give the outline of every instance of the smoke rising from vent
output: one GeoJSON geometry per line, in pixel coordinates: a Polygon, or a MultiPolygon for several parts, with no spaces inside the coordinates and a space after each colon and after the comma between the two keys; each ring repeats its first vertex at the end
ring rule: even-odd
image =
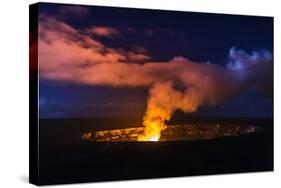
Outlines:
{"type": "Polygon", "coordinates": [[[165,122],[169,120],[176,111],[180,110],[186,113],[190,113],[195,111],[201,106],[215,105],[245,91],[252,89],[272,94],[273,82],[273,62],[272,55],[268,50],[255,51],[249,54],[242,50],[231,48],[229,54],[229,62],[226,62],[226,66],[220,66],[216,64],[202,63],[193,62],[184,57],[176,57],[166,62],[151,62],[149,54],[141,48],[130,51],[108,47],[100,42],[87,35],[87,28],[84,30],[78,30],[62,22],[52,19],[48,19],[41,15],[39,29],[39,41],[40,77],[44,79],[57,80],[79,84],[96,85],[105,85],[113,87],[150,87],[149,94],[147,101],[147,108],[144,117],[143,123],[145,127],[144,134],[139,136],[138,141],[146,141],[160,138],[162,130],[166,128],[165,122]]]}

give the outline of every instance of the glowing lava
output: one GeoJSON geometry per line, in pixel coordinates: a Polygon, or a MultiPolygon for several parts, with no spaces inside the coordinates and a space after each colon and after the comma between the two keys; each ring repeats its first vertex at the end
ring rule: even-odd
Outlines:
{"type": "Polygon", "coordinates": [[[162,131],[160,135],[156,134],[150,134],[147,131],[147,136],[143,134],[146,127],[139,127],[120,129],[107,130],[103,130],[91,132],[86,132],[81,135],[81,140],[100,142],[134,142],[138,141],[145,142],[152,142],[159,141],[163,142],[167,141],[188,140],[203,140],[216,138],[220,137],[237,136],[247,134],[252,134],[258,131],[262,131],[262,129],[258,129],[250,124],[249,126],[245,125],[241,126],[236,124],[217,124],[189,124],[173,125],[169,125],[166,129],[162,131]]]}
{"type": "Polygon", "coordinates": [[[149,141],[153,141],[154,142],[159,141],[159,137],[156,135],[151,137],[150,136],[149,141]]]}
{"type": "Polygon", "coordinates": [[[145,116],[144,121],[144,129],[143,133],[139,135],[137,140],[140,141],[159,141],[159,140],[161,136],[161,131],[164,130],[165,130],[166,126],[161,118],[146,118],[149,116],[145,116]]]}

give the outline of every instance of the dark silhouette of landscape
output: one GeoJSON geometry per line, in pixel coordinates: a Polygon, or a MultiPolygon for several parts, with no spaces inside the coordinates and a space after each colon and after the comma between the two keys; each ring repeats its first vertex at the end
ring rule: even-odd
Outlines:
{"type": "Polygon", "coordinates": [[[167,124],[200,123],[220,123],[221,125],[235,122],[239,122],[241,126],[253,125],[259,128],[259,131],[249,134],[211,139],[206,140],[188,141],[138,142],[88,142],[81,139],[81,134],[88,131],[133,127],[139,126],[142,118],[86,118],[78,119],[40,119],[40,132],[39,173],[40,175],[39,184],[43,185],[48,184],[53,184],[74,183],[92,181],[105,181],[169,177],[232,173],[267,171],[273,171],[273,120],[270,118],[226,118],[222,119],[214,118],[191,118],[188,120],[181,118],[174,119],[167,124]]]}

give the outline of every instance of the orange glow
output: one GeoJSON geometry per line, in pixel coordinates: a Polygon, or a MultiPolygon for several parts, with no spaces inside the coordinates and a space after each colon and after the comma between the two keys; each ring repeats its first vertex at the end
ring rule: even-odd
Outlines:
{"type": "Polygon", "coordinates": [[[81,135],[81,139],[86,141],[103,142],[134,142],[138,141],[147,142],[154,142],[159,141],[164,142],[164,141],[187,140],[198,140],[211,139],[220,137],[224,137],[241,135],[253,133],[258,130],[253,126],[248,126],[244,125],[242,126],[234,124],[184,124],[182,125],[172,125],[166,126],[166,129],[161,131],[161,137],[156,134],[154,135],[144,134],[146,127],[139,127],[120,129],[107,130],[103,130],[91,132],[86,132],[81,135]]]}
{"type": "Polygon", "coordinates": [[[151,137],[150,136],[149,141],[155,141],[153,142],[158,141],[159,141],[159,137],[156,135],[151,137]]]}
{"type": "Polygon", "coordinates": [[[143,121],[144,126],[144,130],[142,134],[138,136],[138,141],[159,141],[159,140],[161,136],[161,131],[165,129],[166,127],[163,120],[160,118],[151,117],[148,115],[147,114],[144,118],[144,123],[143,121]]]}

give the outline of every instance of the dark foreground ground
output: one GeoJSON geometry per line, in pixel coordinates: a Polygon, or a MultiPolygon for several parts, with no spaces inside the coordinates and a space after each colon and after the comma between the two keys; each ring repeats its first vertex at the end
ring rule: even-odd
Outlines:
{"type": "MultiPolygon", "coordinates": [[[[171,177],[215,174],[249,172],[268,171],[273,171],[273,119],[240,119],[241,126],[250,124],[262,128],[257,132],[244,135],[218,138],[209,140],[189,141],[141,142],[87,142],[81,139],[81,134],[88,131],[101,130],[104,126],[108,129],[119,128],[123,128],[137,125],[137,120],[132,119],[97,119],[80,119],[40,120],[39,184],[43,185],[50,184],[75,183],[84,182],[122,180],[149,178],[171,177]]],[[[237,120],[226,119],[228,120],[220,120],[220,123],[238,122],[237,120]]],[[[201,120],[204,121],[213,122],[217,120],[201,120]]],[[[171,123],[182,123],[180,120],[171,123]]]]}

